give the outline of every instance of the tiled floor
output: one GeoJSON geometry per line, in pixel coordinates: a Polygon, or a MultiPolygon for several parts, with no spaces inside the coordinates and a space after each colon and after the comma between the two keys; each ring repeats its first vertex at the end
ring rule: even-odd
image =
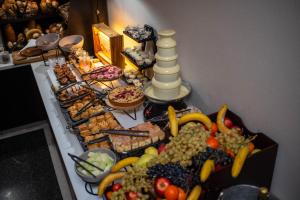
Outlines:
{"type": "Polygon", "coordinates": [[[62,198],[59,188],[46,141],[42,130],[38,131],[32,132],[2,140],[0,140],[0,200],[61,200],[62,198]]]}

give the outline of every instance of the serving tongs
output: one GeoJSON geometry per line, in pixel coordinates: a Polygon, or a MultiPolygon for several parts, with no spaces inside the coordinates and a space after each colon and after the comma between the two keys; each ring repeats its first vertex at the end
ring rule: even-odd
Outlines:
{"type": "Polygon", "coordinates": [[[61,101],[61,104],[64,106],[69,106],[69,104],[73,103],[73,102],[81,99],[85,97],[90,95],[90,93],[88,92],[86,92],[80,95],[75,96],[72,98],[67,100],[61,101]]]}
{"type": "Polygon", "coordinates": [[[75,155],[68,153],[68,154],[73,161],[79,166],[85,170],[91,175],[95,178],[97,177],[89,170],[82,165],[79,161],[83,162],[101,171],[105,171],[104,170],[93,164],[75,155]]]}
{"type": "MultiPolygon", "coordinates": [[[[154,122],[152,123],[159,122],[168,121],[169,119],[168,120],[168,115],[166,111],[163,115],[157,116],[154,117],[144,121],[147,122],[154,122]]],[[[176,115],[186,112],[191,111],[191,109],[182,109],[184,110],[175,111],[176,115]]]]}
{"type": "MultiPolygon", "coordinates": [[[[74,82],[60,88],[55,92],[57,94],[63,91],[64,90],[65,90],[77,84],[83,83],[85,81],[77,81],[79,82],[74,82]]],[[[81,86],[83,86],[82,84],[81,86]]]]}
{"type": "MultiPolygon", "coordinates": [[[[149,131],[137,130],[121,130],[107,129],[103,129],[105,130],[101,130],[97,133],[102,133],[116,135],[130,136],[135,137],[149,137],[149,131]]],[[[107,140],[106,138],[102,137],[84,143],[85,145],[98,143],[103,141],[107,140]]]]}
{"type": "Polygon", "coordinates": [[[107,91],[106,93],[102,93],[102,92],[95,89],[91,87],[84,85],[81,86],[85,88],[86,88],[92,91],[101,97],[103,97],[107,95],[107,91]]]}
{"type": "Polygon", "coordinates": [[[92,99],[78,111],[74,116],[75,117],[79,116],[81,114],[89,108],[93,106],[94,106],[94,105],[98,99],[96,98],[94,98],[92,99]]]}

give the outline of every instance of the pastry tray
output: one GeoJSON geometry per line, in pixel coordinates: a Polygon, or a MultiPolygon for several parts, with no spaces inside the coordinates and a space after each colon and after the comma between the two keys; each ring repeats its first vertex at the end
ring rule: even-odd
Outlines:
{"type": "MultiPolygon", "coordinates": [[[[108,135],[103,137],[108,137],[107,141],[111,144],[111,150],[115,152],[121,160],[122,159],[127,157],[136,156],[140,156],[144,154],[144,150],[149,147],[152,146],[158,148],[160,144],[165,143],[169,141],[169,136],[170,136],[169,132],[165,131],[162,128],[162,130],[165,134],[165,136],[163,140],[159,140],[150,144],[148,144],[144,146],[133,149],[129,151],[124,152],[120,152],[114,149],[113,143],[112,142],[108,136],[108,135]]],[[[80,133],[79,129],[75,126],[70,130],[78,137],[79,142],[85,152],[89,150],[87,146],[84,141],[84,137],[81,136],[80,133]]],[[[116,118],[114,117],[115,120],[120,124],[116,118]]]]}
{"type": "Polygon", "coordinates": [[[63,87],[54,92],[56,98],[59,102],[61,107],[65,108],[70,106],[66,106],[66,104],[68,104],[73,103],[73,102],[81,99],[87,95],[88,95],[87,92],[83,94],[76,96],[67,100],[62,101],[59,97],[59,93],[66,90],[68,93],[73,92],[69,90],[72,90],[71,87],[76,87],[76,90],[80,89],[84,87],[87,89],[90,89],[92,91],[89,87],[89,85],[84,82],[80,81],[78,82],[76,82],[65,87],[63,87]]]}
{"type": "Polygon", "coordinates": [[[69,127],[70,128],[74,128],[74,127],[79,125],[83,123],[88,121],[91,118],[105,113],[105,107],[102,103],[100,99],[98,99],[99,103],[103,106],[103,111],[99,112],[96,113],[92,115],[87,118],[78,120],[79,121],[76,121],[72,119],[71,118],[67,109],[68,108],[65,108],[61,107],[61,110],[66,121],[69,127]]]}

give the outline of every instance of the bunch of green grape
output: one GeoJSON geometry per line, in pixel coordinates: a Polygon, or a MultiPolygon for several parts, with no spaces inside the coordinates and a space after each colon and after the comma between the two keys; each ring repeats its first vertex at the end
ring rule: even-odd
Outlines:
{"type": "Polygon", "coordinates": [[[147,168],[143,167],[139,167],[135,166],[136,167],[129,167],[127,172],[123,178],[122,182],[123,188],[112,194],[112,199],[121,200],[122,198],[122,200],[126,199],[126,192],[137,192],[139,197],[139,199],[148,199],[150,198],[149,193],[154,193],[153,189],[153,185],[152,181],[148,178],[147,172],[147,168]]]}
{"type": "Polygon", "coordinates": [[[190,166],[192,163],[192,157],[200,152],[205,152],[207,146],[206,141],[209,136],[209,132],[205,130],[205,128],[199,123],[190,122],[183,126],[179,132],[179,134],[175,137],[170,138],[170,142],[166,146],[166,151],[161,153],[156,160],[152,161],[149,166],[160,163],[165,164],[172,162],[173,163],[178,163],[184,167],[190,166]]]}
{"type": "Polygon", "coordinates": [[[216,138],[219,142],[223,150],[230,150],[236,155],[241,147],[247,145],[250,141],[250,139],[246,139],[241,133],[238,129],[232,129],[232,131],[230,133],[226,134],[222,133],[218,133],[216,134],[216,138]]]}

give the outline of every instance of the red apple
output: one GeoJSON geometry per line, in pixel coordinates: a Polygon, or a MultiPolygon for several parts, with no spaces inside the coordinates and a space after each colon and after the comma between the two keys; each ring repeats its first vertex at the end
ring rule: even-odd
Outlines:
{"type": "Polygon", "coordinates": [[[123,187],[122,184],[118,183],[114,184],[112,187],[112,191],[114,192],[119,190],[123,187]]]}
{"type": "Polygon", "coordinates": [[[163,143],[159,145],[158,150],[159,155],[160,153],[165,151],[166,149],[166,145],[163,143]]]}
{"type": "Polygon", "coordinates": [[[229,118],[225,118],[224,121],[225,126],[228,128],[232,128],[233,127],[233,123],[229,118]]]}
{"type": "Polygon", "coordinates": [[[168,186],[171,185],[171,181],[170,183],[169,179],[162,177],[160,178],[156,178],[154,185],[155,187],[155,191],[158,196],[163,197],[164,197],[164,194],[168,186]]]}

